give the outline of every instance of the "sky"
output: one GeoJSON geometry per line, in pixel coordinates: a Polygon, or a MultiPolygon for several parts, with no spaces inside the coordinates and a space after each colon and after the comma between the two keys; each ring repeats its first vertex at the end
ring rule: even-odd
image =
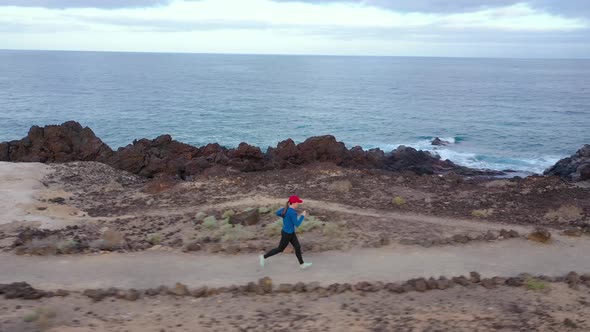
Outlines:
{"type": "Polygon", "coordinates": [[[0,0],[0,49],[160,52],[349,55],[394,56],[503,57],[530,58],[590,58],[590,0],[319,0],[24,0],[0,0]]]}

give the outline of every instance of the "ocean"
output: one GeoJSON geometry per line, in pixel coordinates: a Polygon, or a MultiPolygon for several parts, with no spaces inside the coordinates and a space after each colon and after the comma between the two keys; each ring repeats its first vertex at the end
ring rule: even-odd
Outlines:
{"type": "Polygon", "coordinates": [[[0,51],[0,141],[21,139],[32,125],[58,124],[72,119],[92,128],[99,138],[116,150],[138,138],[154,138],[161,134],[171,134],[174,139],[197,146],[215,142],[233,148],[243,141],[265,148],[287,138],[300,142],[311,136],[331,134],[350,147],[359,145],[367,149],[377,147],[389,151],[401,145],[432,151],[461,165],[499,170],[508,169],[539,173],[559,159],[573,153],[585,143],[590,143],[590,60],[379,57],[184,54],[34,51],[0,51]],[[450,141],[447,147],[433,147],[429,142],[435,137],[450,141]]]}

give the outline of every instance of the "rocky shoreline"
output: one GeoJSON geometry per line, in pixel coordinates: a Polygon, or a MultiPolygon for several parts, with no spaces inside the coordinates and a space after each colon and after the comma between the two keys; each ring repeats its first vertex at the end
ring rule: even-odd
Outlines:
{"type": "Polygon", "coordinates": [[[136,140],[131,144],[114,151],[97,137],[91,129],[73,121],[69,121],[59,125],[50,125],[43,127],[33,126],[22,140],[0,143],[0,161],[57,163],[76,161],[98,161],[132,173],[147,177],[166,175],[186,179],[198,174],[234,171],[245,172],[264,171],[297,167],[319,162],[327,162],[344,167],[360,169],[379,169],[396,172],[411,171],[420,174],[437,174],[453,172],[462,175],[500,175],[505,173],[497,171],[473,169],[457,165],[449,160],[442,160],[437,155],[403,146],[387,153],[379,149],[364,150],[357,146],[350,149],[330,135],[311,137],[299,144],[295,144],[291,139],[284,140],[275,147],[269,147],[264,153],[261,148],[242,143],[236,149],[229,149],[213,142],[201,147],[196,147],[173,140],[170,135],[162,135],[153,140],[145,139],[136,140]]]}

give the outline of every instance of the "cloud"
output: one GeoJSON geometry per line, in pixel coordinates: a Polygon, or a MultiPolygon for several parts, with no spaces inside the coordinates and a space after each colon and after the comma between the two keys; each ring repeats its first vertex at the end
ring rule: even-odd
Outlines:
{"type": "Polygon", "coordinates": [[[400,12],[444,13],[467,13],[485,9],[509,6],[520,4],[526,4],[534,8],[546,11],[553,14],[574,17],[590,17],[590,5],[588,0],[480,0],[415,0],[407,1],[385,0],[272,0],[278,2],[294,2],[318,4],[326,4],[343,3],[356,4],[360,6],[372,6],[400,12]]]}
{"type": "Polygon", "coordinates": [[[125,8],[132,8],[149,7],[157,5],[167,5],[171,0],[0,0],[0,6],[34,7],[63,9],[68,8],[102,8],[106,9],[125,8]]]}
{"type": "MultiPolygon", "coordinates": [[[[0,6],[0,48],[28,48],[159,51],[264,53],[294,53],[410,55],[463,55],[491,56],[509,54],[519,48],[519,56],[529,50],[532,56],[563,56],[590,57],[590,19],[554,14],[551,10],[512,0],[468,1],[439,1],[433,0],[395,1],[370,0],[362,1],[343,0],[339,1],[229,0],[113,1],[67,1],[73,8],[62,8],[66,1],[44,1],[47,7],[0,6]],[[103,8],[85,7],[99,2],[103,8]],[[415,11],[423,7],[430,10],[415,11]],[[83,2],[86,6],[76,7],[83,2]]],[[[18,3],[35,3],[31,0],[25,0],[18,3]]],[[[0,4],[9,2],[0,0],[0,4]]]]}

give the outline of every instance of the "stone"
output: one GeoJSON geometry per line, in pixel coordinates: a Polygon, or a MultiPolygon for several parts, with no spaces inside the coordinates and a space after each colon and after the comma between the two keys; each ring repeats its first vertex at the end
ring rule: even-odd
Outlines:
{"type": "Polygon", "coordinates": [[[453,277],[452,280],[453,282],[462,286],[469,286],[470,284],[469,280],[467,278],[463,276],[458,276],[460,277],[453,277]]]}
{"type": "Polygon", "coordinates": [[[437,289],[438,287],[437,280],[432,277],[428,279],[426,283],[429,290],[437,289]]]}
{"type": "Polygon", "coordinates": [[[42,298],[47,294],[45,292],[38,290],[34,288],[25,282],[17,282],[9,284],[0,285],[0,294],[4,294],[6,299],[14,299],[21,298],[27,300],[32,300],[42,298]]]}
{"type": "Polygon", "coordinates": [[[185,252],[187,252],[200,251],[202,248],[201,243],[200,245],[199,241],[191,241],[184,245],[183,249],[181,249],[185,252]]]}
{"type": "Polygon", "coordinates": [[[440,277],[437,281],[437,289],[442,290],[443,290],[447,289],[451,287],[451,283],[448,279],[444,277],[440,277]]]}
{"type": "Polygon", "coordinates": [[[479,273],[475,272],[470,272],[470,281],[473,283],[479,283],[481,281],[481,277],[479,273]]]}
{"type": "Polygon", "coordinates": [[[418,278],[410,281],[413,285],[415,290],[419,292],[424,292],[429,289],[428,288],[425,278],[418,278]]]}
{"type": "Polygon", "coordinates": [[[311,292],[315,291],[321,287],[319,282],[312,282],[305,284],[305,291],[307,292],[311,292]]]}
{"type": "Polygon", "coordinates": [[[332,191],[334,191],[342,193],[346,193],[352,190],[352,183],[348,180],[338,180],[340,181],[335,181],[328,185],[328,189],[332,191]]]}
{"type": "Polygon", "coordinates": [[[174,288],[173,288],[170,290],[172,294],[179,296],[186,296],[190,294],[188,287],[185,285],[180,283],[176,283],[174,288]]]}
{"type": "Polygon", "coordinates": [[[481,285],[486,288],[489,289],[497,287],[493,279],[487,278],[485,278],[481,280],[481,285]]]}
{"type": "Polygon", "coordinates": [[[206,297],[208,294],[208,288],[205,286],[195,289],[190,292],[191,296],[198,298],[202,297],[206,297]]]}
{"type": "Polygon", "coordinates": [[[292,292],[294,288],[292,284],[280,284],[277,289],[277,292],[282,293],[288,293],[292,292]]]}
{"type": "Polygon", "coordinates": [[[229,223],[232,224],[240,224],[245,226],[249,226],[258,224],[260,220],[260,215],[258,211],[258,209],[253,209],[251,210],[245,211],[238,213],[237,213],[229,218],[229,223]]]}
{"type": "Polygon", "coordinates": [[[590,180],[590,144],[586,144],[575,153],[572,156],[561,159],[554,165],[545,171],[544,174],[558,176],[569,181],[583,181],[590,180]]]}
{"type": "Polygon", "coordinates": [[[102,300],[109,295],[103,290],[101,289],[87,289],[83,291],[83,295],[84,295],[92,299],[93,301],[98,302],[102,300]]]}
{"type": "Polygon", "coordinates": [[[510,277],[512,278],[507,278],[505,282],[506,285],[514,287],[521,287],[524,283],[524,279],[519,277],[510,277]]]}
{"type": "Polygon", "coordinates": [[[133,289],[129,289],[126,293],[125,298],[126,300],[131,301],[135,301],[139,299],[140,298],[140,294],[137,290],[133,289]]]}
{"type": "Polygon", "coordinates": [[[295,291],[293,292],[302,293],[306,291],[306,289],[305,284],[303,282],[300,282],[296,283],[293,290],[295,291]]]}
{"type": "Polygon", "coordinates": [[[520,235],[517,231],[513,230],[509,230],[509,234],[508,232],[509,237],[513,238],[517,238],[521,236],[520,235]]]}
{"type": "Polygon", "coordinates": [[[450,144],[450,142],[442,140],[438,137],[436,137],[431,143],[431,145],[438,146],[446,146],[450,144]]]}
{"type": "Polygon", "coordinates": [[[464,235],[457,234],[452,237],[453,241],[455,242],[464,244],[469,242],[470,240],[468,236],[464,235]]]}

